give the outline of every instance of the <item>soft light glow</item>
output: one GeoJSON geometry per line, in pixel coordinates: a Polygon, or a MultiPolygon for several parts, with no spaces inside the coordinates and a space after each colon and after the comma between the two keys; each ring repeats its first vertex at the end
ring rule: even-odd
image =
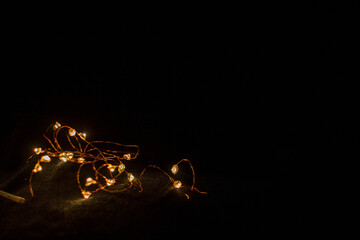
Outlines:
{"type": "Polygon", "coordinates": [[[71,129],[70,127],[68,132],[70,136],[75,136],[76,134],[76,130],[72,128],[71,129]]]}
{"type": "Polygon", "coordinates": [[[111,186],[111,185],[115,184],[116,180],[115,182],[115,179],[106,179],[106,182],[107,186],[111,186]]]}
{"type": "Polygon", "coordinates": [[[177,181],[179,180],[175,181],[174,182],[173,184],[175,188],[179,189],[182,185],[181,181],[177,181]]]}
{"type": "Polygon", "coordinates": [[[38,163],[35,165],[35,169],[34,167],[33,172],[36,172],[34,173],[41,171],[42,169],[41,165],[38,163]]]}
{"type": "Polygon", "coordinates": [[[82,191],[82,194],[85,199],[88,199],[89,197],[92,193],[88,191],[82,191]]]}
{"type": "Polygon", "coordinates": [[[43,155],[40,160],[42,162],[47,162],[47,163],[51,161],[51,158],[47,155],[43,155]]]}
{"type": "Polygon", "coordinates": [[[56,130],[61,127],[61,124],[59,122],[55,122],[54,127],[53,125],[53,130],[56,130]]]}
{"type": "Polygon", "coordinates": [[[93,184],[97,184],[97,181],[94,180],[90,177],[89,176],[86,180],[85,186],[87,186],[85,187],[89,186],[93,184]]]}
{"type": "Polygon", "coordinates": [[[83,163],[85,160],[85,158],[81,157],[79,157],[78,160],[79,163],[83,163]]]}
{"type": "Polygon", "coordinates": [[[109,164],[107,167],[108,168],[110,172],[114,172],[117,166],[109,164]]]}
{"type": "Polygon", "coordinates": [[[122,172],[125,170],[125,164],[121,163],[120,163],[118,171],[121,173],[122,172]]]}
{"type": "Polygon", "coordinates": [[[178,171],[179,170],[178,165],[173,165],[171,169],[171,172],[174,174],[176,174],[178,171]]]}
{"type": "Polygon", "coordinates": [[[63,152],[59,154],[59,159],[65,162],[67,162],[67,159],[66,152],[63,152]]]}
{"type": "Polygon", "coordinates": [[[71,152],[67,152],[65,153],[67,160],[68,158],[68,160],[73,158],[74,154],[71,152]]]}
{"type": "Polygon", "coordinates": [[[131,160],[131,154],[127,153],[128,154],[124,154],[123,157],[125,160],[131,160]]]}
{"type": "Polygon", "coordinates": [[[42,148],[34,148],[35,155],[36,153],[37,155],[41,153],[42,152],[42,148]]]}
{"type": "Polygon", "coordinates": [[[135,178],[133,174],[132,173],[128,173],[128,175],[127,176],[129,181],[132,182],[134,179],[135,178]]]}
{"type": "Polygon", "coordinates": [[[79,133],[79,135],[84,141],[86,137],[86,133],[79,133]]]}

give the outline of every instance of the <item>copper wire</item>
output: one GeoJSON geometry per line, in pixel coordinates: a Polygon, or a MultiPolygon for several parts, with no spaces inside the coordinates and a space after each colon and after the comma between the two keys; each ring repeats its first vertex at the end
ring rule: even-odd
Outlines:
{"type": "MultiPolygon", "coordinates": [[[[195,191],[201,194],[206,194],[206,192],[202,192],[195,188],[195,171],[189,159],[183,159],[176,163],[176,166],[183,162],[187,162],[190,167],[192,175],[192,182],[191,186],[182,186],[180,181],[176,180],[169,174],[158,166],[154,165],[149,165],[143,169],[138,178],[125,169],[121,170],[119,166],[125,166],[124,162],[130,160],[137,159],[139,152],[139,147],[136,145],[126,145],[115,142],[107,141],[87,141],[77,130],[74,136],[74,129],[68,126],[62,126],[56,122],[47,129],[43,136],[51,146],[51,148],[42,149],[40,153],[33,154],[29,157],[28,161],[36,156],[37,158],[35,166],[29,177],[29,188],[32,198],[34,194],[32,183],[34,173],[38,174],[42,169],[41,165],[43,162],[41,156],[48,155],[51,159],[58,158],[60,162],[62,158],[66,162],[71,162],[79,165],[76,176],[78,186],[85,199],[88,198],[90,195],[99,191],[104,191],[112,193],[122,192],[133,188],[137,188],[139,192],[143,191],[142,185],[140,180],[145,173],[150,167],[158,170],[168,177],[171,183],[178,182],[178,186],[174,187],[184,191],[188,189],[195,191]],[[85,165],[90,165],[90,168],[93,170],[96,183],[86,187],[84,181],[81,176],[81,171],[85,165]],[[66,132],[66,141],[70,146],[72,150],[64,150],[60,143],[60,132],[66,132]],[[123,174],[127,174],[128,179],[127,183],[124,187],[124,181],[119,181],[119,177],[123,174]],[[48,137],[50,129],[52,132],[52,140],[48,137]],[[121,147],[121,150],[114,150],[109,148],[121,147]],[[100,173],[105,170],[110,177],[105,176],[106,174],[100,173]],[[73,135],[68,134],[70,129],[73,135]]],[[[184,194],[189,200],[189,194],[184,192],[184,194]]]]}

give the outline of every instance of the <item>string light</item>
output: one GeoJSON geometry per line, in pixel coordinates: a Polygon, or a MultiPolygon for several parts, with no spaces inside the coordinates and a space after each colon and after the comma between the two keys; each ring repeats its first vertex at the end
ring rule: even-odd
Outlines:
{"type": "Polygon", "coordinates": [[[178,169],[178,165],[173,165],[171,169],[171,171],[174,175],[175,174],[177,173],[179,168],[178,169]]]}
{"type": "Polygon", "coordinates": [[[66,152],[65,155],[68,160],[73,158],[74,154],[71,152],[66,152]]]}
{"type": "Polygon", "coordinates": [[[38,172],[42,170],[42,165],[41,167],[40,163],[37,163],[34,168],[33,171],[33,172],[37,173],[35,172],[38,172]]]}
{"type": "Polygon", "coordinates": [[[124,153],[123,158],[126,160],[131,160],[131,154],[127,154],[129,153],[125,154],[124,153]]]}
{"type": "Polygon", "coordinates": [[[55,122],[54,127],[53,125],[53,130],[56,130],[61,127],[61,124],[59,122],[55,122]]]}
{"type": "Polygon", "coordinates": [[[82,194],[85,199],[88,199],[89,197],[92,193],[88,191],[82,191],[82,194]]]}
{"type": "Polygon", "coordinates": [[[43,155],[40,160],[42,162],[47,162],[47,163],[51,161],[51,158],[47,155],[43,155]]]}
{"type": "Polygon", "coordinates": [[[110,172],[114,172],[116,170],[117,166],[109,164],[107,167],[108,168],[110,172]]]}
{"type": "Polygon", "coordinates": [[[69,135],[71,136],[75,136],[76,134],[76,130],[72,128],[69,128],[69,135]]]}
{"type": "Polygon", "coordinates": [[[132,182],[134,179],[135,178],[133,174],[132,173],[128,173],[128,177],[127,175],[129,182],[132,182]]]}
{"type": "Polygon", "coordinates": [[[67,159],[66,152],[63,152],[59,154],[59,159],[65,162],[67,162],[67,159]]]}
{"type": "Polygon", "coordinates": [[[34,148],[34,150],[35,154],[39,155],[42,151],[42,149],[40,148],[34,148]]]}
{"type": "Polygon", "coordinates": [[[115,182],[115,179],[106,179],[106,182],[107,186],[111,186],[111,185],[115,184],[116,180],[115,182]]]}
{"type": "Polygon", "coordinates": [[[174,187],[178,189],[179,188],[180,188],[182,184],[181,181],[178,180],[173,182],[174,187]]]}
{"type": "Polygon", "coordinates": [[[86,179],[85,187],[86,185],[86,187],[92,185],[92,184],[96,184],[97,182],[90,177],[86,179]]]}
{"type": "Polygon", "coordinates": [[[120,173],[124,171],[125,169],[125,165],[123,163],[119,163],[121,164],[117,167],[120,168],[118,170],[120,173]]]}
{"type": "Polygon", "coordinates": [[[84,141],[86,137],[86,133],[79,133],[79,135],[84,141]]]}
{"type": "MultiPolygon", "coordinates": [[[[142,185],[140,180],[145,173],[149,168],[153,168],[157,169],[167,176],[175,189],[180,189],[188,199],[190,191],[195,191],[201,194],[206,194],[206,192],[202,192],[195,188],[195,172],[191,162],[187,159],[182,159],[171,167],[171,174],[177,174],[179,170],[179,165],[183,162],[188,163],[192,173],[192,185],[188,186],[184,186],[180,180],[175,180],[166,172],[156,165],[150,165],[145,168],[137,178],[131,173],[125,170],[126,167],[122,160],[127,160],[136,159],[139,153],[139,147],[136,145],[126,145],[114,142],[106,141],[86,141],[86,133],[78,133],[74,128],[67,126],[63,126],[58,122],[53,123],[43,136],[51,146],[51,148],[34,148],[35,154],[31,155],[29,160],[36,156],[39,156],[31,174],[29,180],[29,187],[32,198],[34,195],[32,184],[33,173],[37,173],[43,170],[39,162],[48,163],[57,158],[61,161],[78,164],[78,169],[76,174],[78,186],[84,198],[87,199],[93,194],[99,191],[104,191],[112,193],[122,192],[131,188],[137,188],[139,192],[143,191],[142,185]],[[93,171],[95,178],[83,176],[82,172],[83,166],[90,166],[93,171]],[[58,138],[59,132],[65,130],[67,136],[62,142],[67,140],[68,146],[66,149],[59,143],[61,139],[58,138]],[[127,184],[119,179],[123,173],[126,174],[128,182],[127,184]],[[50,128],[52,131],[52,139],[48,136],[50,128]],[[103,167],[109,170],[104,172],[103,167]],[[120,148],[120,150],[112,150],[115,148],[120,148]],[[82,177],[86,177],[84,181],[82,177]]],[[[36,174],[38,177],[42,174],[36,174]]]]}

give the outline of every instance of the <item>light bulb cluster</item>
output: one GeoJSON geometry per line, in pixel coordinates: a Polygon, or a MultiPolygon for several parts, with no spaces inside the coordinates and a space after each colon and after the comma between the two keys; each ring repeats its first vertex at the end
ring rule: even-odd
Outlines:
{"type": "Polygon", "coordinates": [[[148,168],[155,168],[167,175],[172,184],[175,189],[183,189],[185,197],[189,198],[189,194],[185,193],[186,190],[195,191],[202,194],[206,194],[206,192],[201,192],[195,188],[195,173],[191,162],[187,159],[183,159],[174,165],[170,170],[173,175],[177,174],[179,170],[179,164],[182,162],[187,162],[192,170],[193,181],[191,186],[184,186],[180,180],[176,180],[163,170],[155,165],[150,165],[145,168],[137,178],[132,173],[127,171],[123,160],[128,161],[137,158],[140,148],[136,145],[125,145],[114,142],[106,141],[86,141],[86,133],[79,133],[74,128],[67,126],[63,126],[57,122],[50,126],[44,135],[45,139],[50,143],[51,148],[42,149],[38,147],[34,149],[34,153],[29,159],[37,156],[37,161],[30,176],[29,183],[31,196],[34,196],[32,184],[33,174],[41,172],[43,168],[39,163],[49,163],[54,159],[58,159],[63,162],[70,162],[79,166],[77,172],[77,182],[80,190],[84,198],[87,199],[94,193],[100,191],[105,191],[113,193],[125,191],[131,188],[136,188],[141,192],[143,189],[140,180],[148,168]],[[85,166],[89,166],[93,171],[92,176],[85,176],[84,180],[81,171],[85,166]],[[62,144],[59,143],[60,131],[65,136],[61,139],[66,139],[70,149],[64,150],[62,144]],[[124,185],[124,179],[120,180],[121,174],[125,174],[128,183],[124,185]],[[115,148],[120,148],[120,150],[111,150],[115,148]],[[47,135],[52,134],[52,139],[47,135]],[[48,132],[52,129],[51,133],[48,132]]]}

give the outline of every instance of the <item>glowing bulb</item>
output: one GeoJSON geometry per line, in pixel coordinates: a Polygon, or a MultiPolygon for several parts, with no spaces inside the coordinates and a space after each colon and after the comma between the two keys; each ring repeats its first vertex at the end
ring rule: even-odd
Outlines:
{"type": "Polygon", "coordinates": [[[125,165],[122,163],[120,163],[119,168],[119,172],[123,172],[125,169],[125,165]]]}
{"type": "Polygon", "coordinates": [[[135,177],[132,175],[134,174],[128,173],[128,177],[127,175],[129,181],[132,182],[133,181],[135,177]]]}
{"type": "Polygon", "coordinates": [[[61,124],[59,122],[55,122],[54,127],[53,125],[53,130],[56,130],[61,127],[61,124]]]}
{"type": "Polygon", "coordinates": [[[85,160],[85,158],[81,157],[79,157],[78,160],[79,163],[83,163],[85,160]]]}
{"type": "Polygon", "coordinates": [[[66,152],[63,152],[59,154],[59,159],[65,162],[67,161],[67,159],[66,152]]]}
{"type": "Polygon", "coordinates": [[[38,162],[35,166],[34,170],[33,170],[35,173],[41,171],[42,169],[41,165],[40,165],[38,162]]]}
{"type": "Polygon", "coordinates": [[[86,137],[86,133],[79,133],[79,135],[84,141],[86,137]]]}
{"type": "Polygon", "coordinates": [[[74,155],[72,152],[66,152],[66,154],[65,154],[67,159],[72,159],[74,155]]]}
{"type": "Polygon", "coordinates": [[[72,128],[70,128],[68,132],[70,136],[75,136],[76,132],[76,130],[72,128]]]}
{"type": "Polygon", "coordinates": [[[131,160],[131,154],[127,153],[128,154],[124,154],[123,157],[125,160],[131,160]]]}
{"type": "Polygon", "coordinates": [[[82,195],[83,195],[85,199],[88,199],[89,197],[92,193],[88,191],[82,191],[82,195]]]}
{"type": "Polygon", "coordinates": [[[179,170],[178,165],[173,165],[171,169],[171,172],[174,174],[176,174],[178,171],[179,170]]]}
{"type": "Polygon", "coordinates": [[[86,187],[92,185],[93,184],[97,184],[97,182],[90,177],[86,179],[85,187],[86,185],[86,187]]]}
{"type": "Polygon", "coordinates": [[[108,168],[110,172],[114,172],[116,168],[116,166],[114,165],[109,164],[107,167],[108,168]]]}
{"type": "Polygon", "coordinates": [[[179,188],[180,188],[182,184],[181,181],[177,181],[179,180],[175,181],[174,180],[173,186],[174,184],[174,187],[178,189],[179,188]]]}
{"type": "Polygon", "coordinates": [[[115,179],[106,179],[107,186],[111,186],[112,185],[116,182],[115,179]]]}
{"type": "Polygon", "coordinates": [[[42,149],[40,148],[34,148],[34,152],[37,154],[40,154],[42,151],[42,149]]]}
{"type": "Polygon", "coordinates": [[[45,162],[50,162],[51,160],[51,158],[47,155],[45,155],[41,157],[40,161],[45,162]]]}

